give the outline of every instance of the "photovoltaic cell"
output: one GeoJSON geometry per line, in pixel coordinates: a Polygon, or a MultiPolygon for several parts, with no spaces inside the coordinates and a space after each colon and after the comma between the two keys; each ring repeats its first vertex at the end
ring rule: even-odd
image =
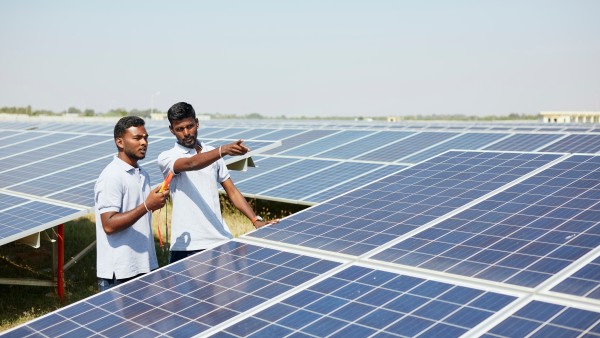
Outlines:
{"type": "Polygon", "coordinates": [[[20,234],[30,234],[45,229],[58,224],[52,223],[58,220],[73,215],[80,214],[82,210],[73,208],[65,207],[39,201],[32,201],[0,193],[0,245],[8,243],[21,238],[20,234]]]}
{"type": "Polygon", "coordinates": [[[278,153],[279,155],[298,156],[310,157],[344,144],[371,134],[374,132],[360,131],[353,130],[351,131],[342,131],[319,139],[313,142],[293,148],[283,152],[278,153]]]}
{"type": "Polygon", "coordinates": [[[14,336],[25,336],[29,334],[36,336],[76,336],[97,334],[105,336],[123,336],[128,335],[148,337],[191,337],[285,293],[302,284],[316,278],[339,265],[335,262],[232,241],[213,249],[205,251],[134,280],[88,298],[30,322],[9,333],[14,336]]]}
{"type": "Polygon", "coordinates": [[[515,134],[499,142],[483,148],[481,149],[500,151],[534,151],[547,144],[564,136],[560,134],[515,134]]]}
{"type": "Polygon", "coordinates": [[[270,171],[262,175],[251,178],[237,184],[238,189],[244,193],[253,194],[257,194],[269,188],[284,184],[290,180],[290,178],[300,177],[335,164],[337,162],[324,160],[302,160],[278,169],[270,171]]]}
{"type": "Polygon", "coordinates": [[[448,150],[455,149],[475,150],[480,148],[489,143],[506,136],[506,134],[494,133],[467,133],[436,146],[417,153],[414,155],[400,159],[401,162],[410,163],[416,163],[442,153],[448,150]]]}
{"type": "MultiPolygon", "coordinates": [[[[230,171],[230,175],[232,179],[236,185],[240,182],[266,173],[270,171],[281,167],[289,164],[293,162],[302,161],[299,159],[286,158],[280,157],[276,157],[252,156],[256,167],[250,168],[246,171],[230,171]]],[[[242,193],[246,193],[245,191],[241,191],[242,193]]]]}
{"type": "Polygon", "coordinates": [[[332,134],[336,132],[335,130],[315,129],[317,130],[309,130],[305,132],[298,134],[294,136],[288,137],[281,140],[282,144],[281,146],[270,150],[265,152],[265,154],[276,154],[281,153],[287,150],[321,138],[332,134]]]}
{"type": "Polygon", "coordinates": [[[38,161],[42,160],[48,157],[57,155],[67,151],[72,150],[75,143],[80,142],[77,137],[65,147],[65,146],[61,144],[66,138],[73,138],[75,135],[55,134],[51,134],[40,139],[36,138],[29,141],[23,142],[11,147],[0,148],[0,156],[2,160],[0,163],[0,171],[9,170],[16,167],[29,164],[38,161]]]}
{"type": "Polygon", "coordinates": [[[284,129],[278,129],[271,132],[266,133],[260,136],[261,141],[262,140],[268,140],[279,141],[302,133],[306,131],[302,129],[292,129],[286,128],[284,129]]]}
{"type": "Polygon", "coordinates": [[[597,324],[600,319],[600,313],[596,312],[539,301],[532,301],[505,320],[493,328],[486,334],[481,336],[487,338],[500,337],[600,337],[600,326],[597,324]]]}
{"type": "MultiPolygon", "coordinates": [[[[112,156],[104,158],[76,167],[28,181],[23,183],[11,186],[9,190],[39,196],[47,196],[58,191],[66,190],[74,186],[84,183],[96,180],[105,166],[112,161],[112,156]],[[66,176],[70,179],[65,179],[66,176]]],[[[89,193],[93,196],[93,188],[89,193]]]]}
{"type": "Polygon", "coordinates": [[[338,182],[347,180],[354,177],[359,173],[373,170],[381,166],[376,164],[355,162],[344,162],[328,167],[323,170],[303,177],[295,180],[289,178],[288,182],[281,186],[259,192],[262,195],[272,196],[285,199],[294,200],[304,200],[304,197],[320,192],[325,188],[333,185],[338,182]]]}
{"type": "Polygon", "coordinates": [[[567,278],[552,289],[552,291],[600,300],[600,256],[590,263],[587,264],[572,275],[567,277],[567,278]]]}
{"type": "Polygon", "coordinates": [[[571,157],[483,201],[472,207],[413,236],[374,256],[380,260],[527,287],[536,287],[600,244],[600,156],[581,156],[571,157]]]}
{"type": "Polygon", "coordinates": [[[248,236],[354,255],[361,255],[458,208],[558,158],[558,155],[510,153],[466,152],[448,152],[433,159],[414,166],[376,182],[293,215],[272,226],[262,228],[248,236]]]}
{"type": "Polygon", "coordinates": [[[390,174],[396,173],[406,168],[408,166],[396,165],[385,165],[363,175],[354,177],[354,178],[337,185],[326,187],[324,187],[324,190],[315,194],[304,198],[308,202],[319,203],[338,196],[371,182],[378,180],[390,174]]]}
{"type": "Polygon", "coordinates": [[[372,150],[396,141],[413,134],[412,132],[381,131],[367,137],[319,154],[318,157],[324,158],[341,159],[353,159],[359,157],[365,153],[372,150]]]}
{"type": "MultiPolygon", "coordinates": [[[[264,135],[272,132],[276,129],[268,128],[251,128],[246,130],[229,136],[238,139],[248,140],[257,139],[264,139],[263,136],[264,135]]],[[[277,141],[279,140],[278,138],[277,141]]]]}
{"type": "Polygon", "coordinates": [[[560,140],[540,150],[546,152],[557,152],[580,153],[596,153],[600,151],[600,135],[576,134],[572,134],[563,139],[560,140]]]}
{"type": "Polygon", "coordinates": [[[237,337],[296,336],[337,337],[395,336],[410,337],[421,335],[425,337],[458,337],[491,316],[500,309],[513,301],[515,297],[484,291],[362,267],[352,266],[259,312],[227,328],[211,337],[237,337]]]}
{"type": "Polygon", "coordinates": [[[390,144],[385,147],[374,149],[355,159],[360,160],[381,161],[388,162],[393,162],[412,154],[422,149],[436,144],[456,135],[456,133],[438,132],[423,132],[390,144]]]}
{"type": "Polygon", "coordinates": [[[93,182],[87,183],[69,188],[67,190],[63,191],[56,192],[48,195],[48,197],[58,201],[77,204],[88,207],[94,207],[94,191],[95,181],[93,182]]]}

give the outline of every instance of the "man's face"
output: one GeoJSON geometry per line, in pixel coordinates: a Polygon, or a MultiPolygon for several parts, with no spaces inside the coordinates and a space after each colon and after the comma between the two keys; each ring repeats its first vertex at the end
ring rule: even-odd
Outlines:
{"type": "Polygon", "coordinates": [[[197,137],[199,124],[197,118],[188,117],[184,119],[178,120],[174,120],[170,126],[170,130],[177,139],[178,143],[188,148],[194,148],[196,144],[197,137]]]}
{"type": "Polygon", "coordinates": [[[144,126],[140,126],[136,127],[134,126],[125,130],[123,136],[116,139],[117,146],[122,149],[124,154],[129,160],[130,164],[136,164],[138,160],[144,159],[147,151],[148,143],[148,135],[144,126]]]}

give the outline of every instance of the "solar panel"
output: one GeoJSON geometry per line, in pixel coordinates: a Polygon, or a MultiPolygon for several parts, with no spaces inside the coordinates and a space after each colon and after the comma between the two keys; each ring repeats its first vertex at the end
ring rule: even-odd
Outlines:
{"type": "Polygon", "coordinates": [[[365,153],[405,138],[414,134],[411,132],[381,131],[374,134],[347,144],[319,154],[318,156],[322,158],[343,159],[353,159],[359,157],[365,153]]]}
{"type": "MultiPolygon", "coordinates": [[[[332,134],[336,132],[335,130],[309,130],[302,133],[289,137],[282,139],[282,146],[272,150],[265,152],[265,154],[276,154],[295,147],[325,136],[332,134]]],[[[267,137],[270,135],[266,135],[267,137]]]]}
{"type": "Polygon", "coordinates": [[[221,333],[212,337],[244,337],[249,336],[264,337],[269,336],[366,337],[371,335],[412,337],[420,335],[430,337],[457,337],[465,333],[513,301],[515,297],[409,276],[357,266],[352,266],[228,327],[223,328],[221,333]]]}
{"type": "Polygon", "coordinates": [[[440,133],[428,132],[422,132],[390,144],[384,147],[377,148],[365,153],[364,155],[354,158],[360,160],[392,162],[396,161],[404,157],[412,154],[419,150],[436,144],[458,134],[441,132],[440,133]]]}
{"type": "Polygon", "coordinates": [[[267,188],[265,187],[273,187],[284,184],[294,177],[300,177],[322,169],[335,164],[335,161],[319,160],[304,160],[302,161],[294,162],[271,172],[267,175],[260,175],[236,184],[239,190],[246,194],[258,194],[267,188]]]}
{"type": "Polygon", "coordinates": [[[552,291],[584,297],[600,300],[600,257],[598,257],[594,260],[581,268],[554,287],[553,286],[552,291]]]}
{"type": "Polygon", "coordinates": [[[600,180],[600,156],[581,156],[571,157],[449,218],[402,241],[378,254],[373,258],[396,263],[528,287],[536,287],[558,273],[576,260],[600,245],[600,180]]]}
{"type": "Polygon", "coordinates": [[[557,140],[564,136],[559,134],[514,134],[507,138],[491,145],[481,149],[500,151],[534,151],[544,146],[553,141],[557,140]]]}
{"type": "Polygon", "coordinates": [[[600,313],[582,309],[539,301],[532,301],[505,320],[487,332],[483,337],[585,337],[600,337],[600,329],[598,325],[600,318],[600,313]]]}
{"type": "Polygon", "coordinates": [[[261,195],[274,196],[288,200],[304,200],[306,196],[312,195],[322,191],[327,187],[334,185],[341,181],[345,181],[354,177],[361,172],[368,172],[382,166],[377,164],[354,162],[341,162],[325,168],[319,171],[315,171],[305,176],[299,177],[295,179],[290,178],[282,185],[267,189],[258,193],[261,195]]]}
{"type": "Polygon", "coordinates": [[[313,156],[336,147],[372,134],[374,132],[360,131],[354,131],[342,131],[316,140],[289,150],[277,153],[280,155],[297,156],[313,156]]]}
{"type": "Polygon", "coordinates": [[[558,152],[581,153],[595,153],[600,152],[600,135],[578,134],[572,134],[540,150],[546,152],[558,152]]]}
{"type": "Polygon", "coordinates": [[[400,171],[406,168],[408,166],[396,165],[385,165],[369,172],[359,173],[353,178],[349,180],[340,182],[337,184],[326,187],[321,191],[312,195],[307,196],[303,199],[308,202],[319,203],[338,196],[371,182],[375,181],[381,178],[400,171]]]}
{"type": "Polygon", "coordinates": [[[506,137],[506,134],[494,133],[468,133],[452,138],[438,145],[427,148],[421,151],[417,148],[417,152],[413,155],[402,158],[398,161],[406,163],[416,163],[422,161],[451,149],[455,149],[476,150],[492,142],[500,139],[506,137]]]}
{"type": "Polygon", "coordinates": [[[34,335],[57,336],[64,334],[68,336],[86,336],[97,334],[108,336],[124,336],[130,334],[147,337],[163,335],[189,337],[203,332],[218,324],[234,318],[244,312],[269,301],[283,297],[296,287],[302,285],[339,266],[337,262],[232,241],[170,265],[132,281],[121,285],[66,307],[21,326],[8,334],[20,336],[34,335]]]}
{"type": "Polygon", "coordinates": [[[82,216],[88,212],[86,210],[57,205],[49,202],[41,201],[37,201],[15,196],[0,192],[0,245],[6,244],[26,236],[46,229],[71,219],[82,216]]]}
{"type": "MultiPolygon", "coordinates": [[[[392,160],[424,159],[452,147],[479,147],[490,142],[499,147],[523,146],[541,148],[567,141],[563,151],[594,151],[593,140],[582,145],[566,134],[518,134],[496,143],[505,133],[445,133],[426,130],[492,130],[494,126],[428,124],[408,125],[367,125],[312,122],[272,124],[278,129],[264,128],[261,123],[240,125],[229,120],[201,130],[201,135],[208,142],[220,142],[224,136],[252,135],[255,124],[260,141],[288,139],[268,156],[256,156],[257,169],[231,173],[240,191],[299,202],[320,204],[234,240],[24,324],[0,336],[176,336],[213,335],[217,337],[260,336],[415,336],[543,336],[584,335],[599,337],[600,223],[600,156],[486,151],[449,151],[411,167],[390,164],[392,160]]],[[[106,135],[90,135],[104,144],[87,148],[73,147],[71,155],[54,157],[54,163],[43,157],[25,160],[19,180],[13,165],[0,174],[11,174],[10,190],[0,191],[0,220],[54,223],[74,216],[93,204],[94,171],[113,156],[112,127],[107,124],[106,135]],[[11,194],[16,192],[44,196],[42,202],[11,194]],[[82,209],[57,204],[62,201],[82,205],[82,209]]],[[[158,152],[172,147],[174,140],[164,123],[147,127],[153,130],[149,154],[141,163],[151,174],[155,183],[163,179],[155,164],[158,152]]],[[[46,123],[35,128],[71,131],[82,126],[46,123]]],[[[517,127],[512,130],[540,130],[534,125],[517,127]]]]}
{"type": "Polygon", "coordinates": [[[543,154],[470,152],[449,152],[351,192],[294,215],[275,225],[250,234],[250,236],[319,249],[359,256],[448,213],[512,181],[557,159],[559,155],[543,154]]]}

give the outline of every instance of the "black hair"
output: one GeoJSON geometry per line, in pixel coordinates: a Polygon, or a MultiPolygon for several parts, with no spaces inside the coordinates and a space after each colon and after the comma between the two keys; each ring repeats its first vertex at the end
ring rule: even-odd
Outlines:
{"type": "Polygon", "coordinates": [[[137,116],[125,116],[127,117],[122,117],[116,124],[114,128],[114,138],[122,137],[127,129],[131,127],[136,127],[143,126],[145,125],[145,121],[141,118],[137,116]]]}
{"type": "Polygon", "coordinates": [[[194,108],[189,104],[185,102],[178,102],[169,108],[167,115],[170,124],[177,120],[181,120],[187,118],[196,118],[196,114],[194,108]]]}

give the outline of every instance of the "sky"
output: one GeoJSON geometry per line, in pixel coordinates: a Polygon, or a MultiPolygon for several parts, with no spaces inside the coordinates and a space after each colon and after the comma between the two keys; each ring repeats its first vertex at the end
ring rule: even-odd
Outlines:
{"type": "Polygon", "coordinates": [[[165,111],[174,103],[184,101],[193,105],[197,113],[245,114],[258,113],[265,116],[361,116],[537,114],[541,111],[600,110],[600,0],[463,0],[443,1],[363,0],[149,1],[1,0],[0,8],[0,107],[15,106],[59,112],[73,107],[104,112],[114,109],[154,109],[165,111]]]}

